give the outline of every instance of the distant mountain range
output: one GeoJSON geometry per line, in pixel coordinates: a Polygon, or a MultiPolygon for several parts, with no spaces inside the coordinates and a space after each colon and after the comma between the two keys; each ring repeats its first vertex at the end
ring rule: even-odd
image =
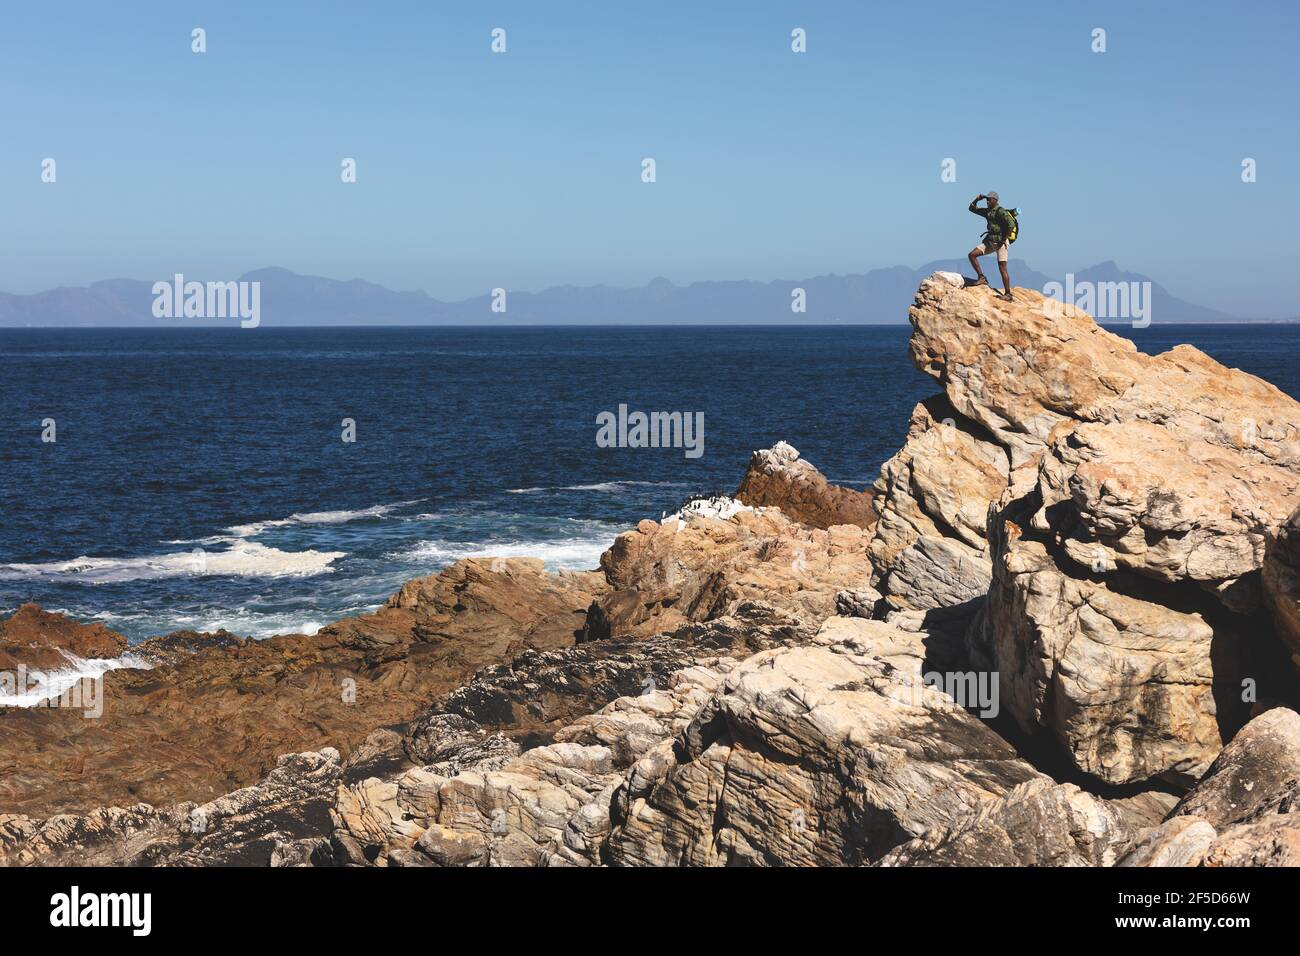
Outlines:
{"type": "MultiPolygon", "coordinates": [[[[679,286],[659,277],[642,287],[556,286],[536,293],[506,290],[506,312],[492,311],[492,294],[451,302],[436,300],[422,291],[398,292],[360,279],[340,280],[298,274],[284,268],[266,268],[242,275],[240,281],[260,281],[262,326],[352,325],[727,324],[897,324],[903,322],[919,281],[937,269],[969,273],[969,263],[957,259],[932,262],[917,269],[898,266],[860,274],[771,281],[715,281],[679,286]],[[806,311],[798,314],[790,309],[794,288],[805,289],[806,311]]],[[[110,279],[84,287],[64,287],[28,295],[0,293],[0,326],[80,327],[236,325],[236,319],[154,318],[152,280],[110,279]]],[[[1110,260],[1074,274],[1076,286],[1082,282],[1151,282],[1152,316],[1154,322],[1230,322],[1242,319],[1179,299],[1143,275],[1125,272],[1110,260]]],[[[1042,289],[1049,282],[1065,279],[1039,273],[1019,259],[1009,263],[1015,285],[1042,289]]],[[[991,262],[986,270],[996,286],[997,268],[991,262]]]]}

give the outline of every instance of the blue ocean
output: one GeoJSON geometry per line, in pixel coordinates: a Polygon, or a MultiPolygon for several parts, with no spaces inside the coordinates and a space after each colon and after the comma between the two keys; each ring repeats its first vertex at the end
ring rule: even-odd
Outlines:
{"type": "MultiPolygon", "coordinates": [[[[470,555],[536,555],[553,568],[593,568],[618,531],[673,510],[691,495],[734,491],[751,451],[785,439],[836,483],[865,487],[902,441],[912,405],[938,389],[907,360],[907,325],[842,327],[348,328],[0,330],[0,613],[29,601],[116,629],[134,640],[179,629],[226,629],[257,637],[313,630],[335,618],[375,608],[404,582],[470,555]],[[689,459],[681,448],[598,448],[596,417],[623,404],[632,410],[704,413],[703,455],[689,459]]],[[[1149,353],[1187,342],[1300,398],[1300,325],[1155,325],[1146,329],[1117,328],[1149,353]]]]}

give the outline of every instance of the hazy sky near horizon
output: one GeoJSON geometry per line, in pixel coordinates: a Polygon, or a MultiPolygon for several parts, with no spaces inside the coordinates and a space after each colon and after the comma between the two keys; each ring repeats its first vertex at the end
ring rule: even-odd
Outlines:
{"type": "Polygon", "coordinates": [[[1050,275],[1108,260],[1156,279],[1178,296],[1241,316],[1300,316],[1300,270],[1294,260],[1300,205],[1297,44],[1300,4],[1284,0],[1230,5],[1193,2],[1010,3],[546,2],[80,2],[8,5],[0,38],[0,203],[0,291],[27,292],[115,277],[228,279],[268,264],[336,278],[361,278],[446,299],[567,284],[639,285],[660,274],[674,281],[799,278],[963,256],[982,230],[965,206],[976,193],[993,190],[1022,211],[1024,234],[1014,253],[1050,275]],[[506,29],[507,53],[490,52],[492,28],[506,29]],[[807,30],[807,53],[791,52],[791,29],[807,30]],[[357,183],[340,182],[343,158],[356,158],[357,183]],[[191,53],[192,28],[206,29],[207,53],[191,53]],[[57,183],[41,182],[41,161],[56,159],[57,183]],[[657,182],[641,182],[643,157],[657,161],[657,182]],[[1257,182],[1242,183],[1242,159],[1257,161],[1257,182]],[[1106,29],[1106,53],[1091,52],[1095,27],[1106,29]],[[946,158],[956,160],[956,183],[940,180],[946,158]]]}

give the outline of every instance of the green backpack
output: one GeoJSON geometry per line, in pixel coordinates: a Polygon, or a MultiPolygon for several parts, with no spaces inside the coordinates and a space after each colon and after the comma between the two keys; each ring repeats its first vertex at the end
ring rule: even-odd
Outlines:
{"type": "Polygon", "coordinates": [[[1007,239],[1009,243],[1014,243],[1018,237],[1018,208],[1009,208],[1005,210],[1011,219],[1011,225],[1007,235],[1007,239]]]}

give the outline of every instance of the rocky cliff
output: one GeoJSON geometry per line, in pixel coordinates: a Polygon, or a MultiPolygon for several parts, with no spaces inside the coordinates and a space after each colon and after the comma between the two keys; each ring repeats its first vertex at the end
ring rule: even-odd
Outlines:
{"type": "MultiPolygon", "coordinates": [[[[1300,749],[1300,405],[1270,385],[1184,346],[1150,357],[1079,312],[1020,288],[1013,303],[939,272],[922,282],[911,310],[911,359],[940,389],[913,411],[900,447],[869,492],[835,487],[787,444],[755,453],[735,499],[700,501],[620,535],[591,574],[546,574],[538,561],[463,562],[406,586],[379,611],[303,635],[253,642],[231,635],[168,635],[132,649],[136,665],[107,673],[103,717],[92,721],[64,708],[0,709],[0,860],[11,864],[130,863],[398,866],[809,865],[1260,865],[1300,863],[1300,828],[1293,826],[1300,749]]],[[[25,607],[0,629],[0,662],[121,655],[120,638],[25,607]]]]}
{"type": "Polygon", "coordinates": [[[1291,694],[1291,681],[1275,680],[1277,648],[1264,615],[1260,580],[1267,547],[1300,501],[1300,404],[1265,382],[1221,365],[1188,345],[1149,357],[1073,308],[1048,308],[1039,294],[1025,291],[1014,305],[962,290],[940,275],[923,283],[911,312],[913,361],[938,380],[957,415],[1005,455],[1008,477],[996,495],[984,498],[991,485],[964,489],[988,509],[986,538],[991,577],[986,605],[969,635],[972,653],[999,672],[1008,710],[1025,732],[1049,737],[1078,770],[1103,783],[1130,784],[1161,778],[1186,784],[1200,775],[1250,714],[1250,703],[1291,694]]]}

